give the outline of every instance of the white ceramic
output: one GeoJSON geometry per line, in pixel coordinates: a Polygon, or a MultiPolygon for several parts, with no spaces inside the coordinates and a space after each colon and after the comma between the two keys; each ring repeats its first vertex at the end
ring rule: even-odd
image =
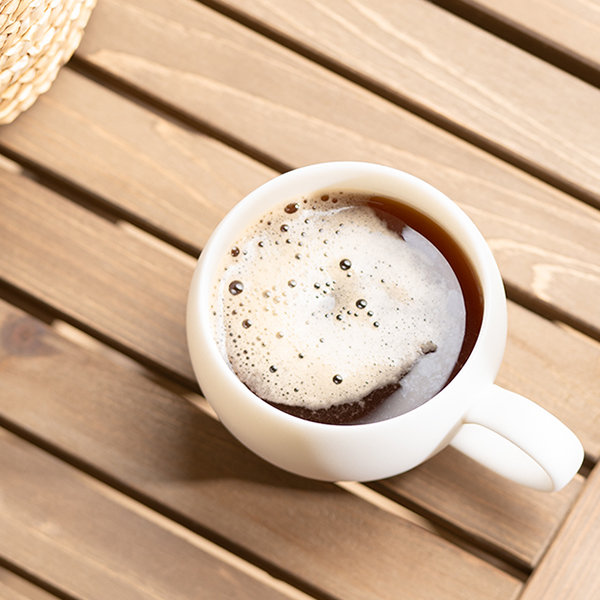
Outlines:
{"type": "Polygon", "coordinates": [[[583,461],[583,449],[575,435],[555,417],[528,399],[496,386],[494,381],[502,359],[506,337],[506,301],[500,274],[489,247],[471,220],[445,195],[420,179],[395,169],[369,163],[335,162],[314,165],[291,171],[268,182],[251,193],[231,210],[215,230],[203,251],[194,274],[188,300],[187,325],[188,343],[194,370],[203,393],[226,427],[246,446],[265,459],[289,471],[315,479],[368,481],[398,474],[417,466],[449,444],[508,478],[540,490],[558,490],[570,481],[583,461]],[[355,425],[331,425],[312,422],[288,415],[256,397],[236,376],[220,352],[211,333],[210,297],[220,261],[246,227],[271,208],[325,188],[349,189],[397,198],[414,206],[444,227],[463,248],[478,274],[484,298],[483,322],[474,349],[462,369],[447,386],[425,404],[403,415],[374,423],[355,425]]]}

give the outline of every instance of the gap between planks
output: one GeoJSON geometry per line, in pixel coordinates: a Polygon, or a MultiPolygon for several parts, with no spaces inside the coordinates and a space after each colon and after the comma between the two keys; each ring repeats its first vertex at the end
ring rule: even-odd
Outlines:
{"type": "Polygon", "coordinates": [[[511,559],[500,556],[500,553],[495,554],[493,550],[485,550],[485,544],[479,543],[471,537],[455,533],[442,522],[433,518],[429,518],[417,505],[410,508],[399,500],[392,500],[389,496],[379,491],[376,485],[356,482],[337,482],[338,486],[381,509],[409,521],[422,528],[433,533],[523,582],[527,581],[531,573],[531,569],[511,559]]]}
{"type": "Polygon", "coordinates": [[[0,555],[0,595],[6,587],[2,584],[11,585],[10,590],[13,594],[16,593],[19,595],[7,597],[7,600],[85,600],[69,594],[61,590],[34,574],[22,568],[0,555]],[[6,572],[8,581],[7,583],[3,577],[2,569],[6,572]]]}
{"type": "Polygon", "coordinates": [[[46,324],[50,324],[59,318],[81,332],[104,344],[115,352],[130,359],[149,372],[154,370],[173,381],[197,393],[199,389],[197,382],[178,373],[115,340],[58,309],[12,285],[0,276],[0,298],[34,316],[46,324]]]}
{"type": "Polygon", "coordinates": [[[137,86],[117,76],[110,73],[86,60],[74,55],[66,66],[75,72],[107,88],[147,110],[176,125],[185,129],[202,133],[277,171],[282,172],[289,171],[291,167],[277,158],[249,144],[207,121],[202,120],[149,94],[137,86]]]}
{"type": "Polygon", "coordinates": [[[596,63],[579,54],[575,54],[565,46],[527,28],[498,12],[480,6],[471,0],[426,0],[504,40],[574,76],[596,87],[600,87],[600,66],[596,63]]]}
{"type": "MultiPolygon", "coordinates": [[[[389,510],[394,506],[398,506],[409,513],[413,514],[432,531],[491,564],[501,569],[524,582],[526,582],[533,573],[535,568],[520,560],[515,556],[472,534],[467,537],[452,523],[439,517],[428,509],[417,504],[409,497],[385,485],[385,482],[373,481],[362,485],[375,495],[372,499],[372,503],[381,502],[381,508],[389,510]],[[382,500],[375,500],[376,497],[382,500]]],[[[577,474],[586,480],[596,464],[594,460],[586,456],[577,474]]],[[[560,523],[565,522],[585,487],[585,482],[560,523]]],[[[543,554],[553,545],[551,539],[547,544],[543,554]]],[[[554,531],[553,540],[563,524],[554,531]]],[[[538,564],[543,559],[539,558],[538,564]]]]}
{"type": "MultiPolygon", "coordinates": [[[[388,101],[507,163],[564,192],[596,208],[600,208],[600,201],[596,195],[549,170],[537,165],[484,136],[462,126],[410,97],[395,92],[362,73],[356,72],[339,61],[328,56],[283,34],[261,21],[217,0],[194,0],[200,3],[247,28],[267,38],[388,101]]],[[[82,74],[89,68],[102,72],[104,77],[113,77],[97,67],[87,63],[86,59],[75,58],[84,67],[82,74]]]]}
{"type": "Polygon", "coordinates": [[[128,212],[113,204],[97,198],[92,192],[79,188],[75,183],[65,180],[42,166],[16,154],[12,151],[4,148],[0,142],[0,171],[4,170],[27,178],[45,187],[71,201],[85,208],[97,216],[141,239],[191,268],[195,265],[200,249],[175,239],[173,236],[164,231],[157,232],[157,228],[132,213],[128,212]]]}
{"type": "Polygon", "coordinates": [[[66,179],[41,165],[30,160],[0,143],[0,168],[25,177],[67,198],[71,201],[84,207],[103,219],[115,224],[128,223],[142,231],[146,232],[156,239],[193,257],[197,257],[200,252],[200,248],[185,242],[172,234],[167,230],[155,226],[135,213],[131,212],[88,190],[83,188],[76,183],[66,179]]]}

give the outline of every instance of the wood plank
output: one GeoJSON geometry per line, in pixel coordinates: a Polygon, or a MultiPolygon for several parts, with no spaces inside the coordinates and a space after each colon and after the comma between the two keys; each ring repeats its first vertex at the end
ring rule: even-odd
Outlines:
{"type": "Polygon", "coordinates": [[[0,554],[24,569],[34,573],[65,593],[84,600],[101,599],[109,597],[125,600],[156,598],[190,599],[201,591],[211,597],[283,600],[290,597],[207,551],[208,543],[198,536],[152,511],[8,432],[0,428],[0,471],[3,483],[3,509],[0,515],[0,554]]]}
{"type": "MultiPolygon", "coordinates": [[[[22,177],[5,173],[0,181],[0,274],[10,283],[45,302],[88,328],[122,346],[135,356],[150,361],[189,383],[194,380],[186,348],[184,321],[186,297],[194,260],[149,236],[140,236],[133,230],[116,226],[80,207],[22,177]],[[91,271],[88,265],[103,265],[91,271]]],[[[593,423],[600,410],[595,395],[598,370],[599,345],[586,338],[561,329],[525,310],[518,326],[519,340],[511,327],[506,358],[502,366],[510,374],[506,382],[514,391],[521,392],[548,407],[579,434],[589,455],[596,457],[600,452],[600,435],[593,423]],[[535,331],[535,337],[529,337],[528,331],[535,331]]]]}
{"type": "MultiPolygon", "coordinates": [[[[516,598],[521,582],[426,530],[369,504],[336,486],[290,475],[264,462],[236,442],[219,423],[185,401],[142,376],[57,336],[36,320],[0,302],[3,376],[0,380],[0,413],[3,419],[41,440],[143,496],[151,504],[167,508],[195,529],[212,532],[251,555],[333,598],[397,598],[399,594],[413,599],[462,598],[468,585],[471,598],[496,599],[516,598]]],[[[105,487],[56,460],[30,449],[23,456],[23,442],[13,442],[0,455],[3,480],[8,482],[7,510],[0,518],[7,522],[9,537],[0,539],[0,549],[16,561],[34,560],[38,544],[59,544],[55,557],[59,570],[70,568],[68,559],[62,564],[62,546],[77,546],[75,556],[99,555],[101,564],[136,566],[151,575],[160,570],[160,559],[181,554],[162,540],[164,532],[148,534],[145,520],[138,528],[135,514],[108,505],[113,495],[105,487]],[[127,545],[133,541],[141,548],[135,551],[127,545]],[[117,544],[110,531],[120,531],[117,544]],[[90,509],[97,518],[85,521],[90,509]],[[50,539],[39,537],[40,526],[50,539]],[[59,492],[65,503],[54,501],[59,492]]],[[[93,564],[81,584],[106,593],[107,587],[98,586],[93,564]]],[[[34,564],[35,572],[54,567],[34,564]]],[[[197,560],[181,562],[195,570],[197,560]]]]}
{"type": "MultiPolygon", "coordinates": [[[[340,0],[334,3],[267,0],[249,3],[238,0],[226,0],[222,3],[232,6],[310,50],[323,55],[378,86],[459,129],[465,129],[486,144],[520,160],[550,178],[561,180],[600,202],[599,147],[600,116],[597,107],[600,102],[600,90],[423,0],[357,2],[340,0]]],[[[272,129],[281,125],[282,111],[301,105],[317,119],[324,112],[315,105],[324,105],[348,118],[349,98],[337,93],[334,102],[311,75],[313,68],[298,77],[299,83],[309,81],[312,93],[293,98],[292,90],[280,79],[269,74],[282,61],[289,64],[282,49],[196,4],[180,0],[166,7],[156,0],[102,0],[92,17],[78,55],[185,110],[215,121],[240,113],[244,124],[250,123],[258,104],[261,114],[268,110],[272,129]],[[159,31],[163,44],[154,44],[159,31]]],[[[274,152],[272,134],[253,134],[252,142],[261,141],[274,152]]],[[[239,127],[231,122],[227,127],[241,135],[239,127]]],[[[289,130],[294,119],[288,115],[284,122],[289,130]]],[[[390,135],[397,139],[398,131],[389,125],[390,135]]]]}
{"type": "Polygon", "coordinates": [[[493,248],[505,279],[520,293],[579,323],[583,321],[600,336],[600,305],[593,300],[600,294],[600,220],[598,211],[586,206],[365,90],[196,3],[175,0],[176,12],[159,2],[116,3],[111,0],[99,2],[79,55],[189,114],[207,121],[292,166],[327,160],[354,159],[380,162],[406,170],[426,179],[456,200],[476,222],[493,248]],[[131,35],[118,35],[119,27],[127,28],[131,35]],[[153,42],[159,34],[162,41],[160,48],[153,42]]]}
{"type": "Polygon", "coordinates": [[[68,69],[63,69],[53,87],[52,95],[44,94],[32,109],[13,127],[3,128],[0,132],[0,145],[7,149],[41,165],[123,211],[152,230],[166,232],[170,237],[198,250],[227,211],[247,193],[274,175],[273,171],[208,136],[192,131],[150,112],[68,69]]]}
{"type": "Polygon", "coordinates": [[[600,519],[600,468],[596,466],[588,479],[583,493],[545,557],[528,582],[520,600],[586,600],[596,598],[600,589],[600,530],[598,526],[600,519]]]}
{"type": "Polygon", "coordinates": [[[0,600],[57,600],[57,597],[44,590],[25,579],[0,566],[0,600]]]}
{"type": "Polygon", "coordinates": [[[525,3],[518,0],[505,0],[500,3],[490,0],[457,0],[458,5],[482,11],[510,27],[515,28],[540,41],[567,54],[600,72],[600,7],[597,0],[530,0],[525,3]]]}

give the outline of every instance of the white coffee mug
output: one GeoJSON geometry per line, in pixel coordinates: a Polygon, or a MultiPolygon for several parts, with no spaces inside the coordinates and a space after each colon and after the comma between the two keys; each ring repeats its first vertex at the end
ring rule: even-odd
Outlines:
{"type": "Polygon", "coordinates": [[[316,479],[334,481],[367,481],[397,475],[419,465],[449,444],[505,477],[540,490],[553,491],[562,488],[577,472],[583,460],[583,449],[577,437],[559,420],[531,401],[493,384],[503,356],[506,337],[506,299],[499,271],[491,252],[480,232],[462,210],[442,193],[420,179],[389,167],[361,162],[331,162],[304,167],[279,176],[256,189],[231,210],[215,230],[201,254],[190,288],[187,315],[187,335],[192,364],[203,393],[225,426],[244,444],[264,459],[291,472],[316,479]],[[213,335],[210,306],[212,290],[216,284],[222,259],[249,225],[255,223],[260,215],[297,198],[333,188],[358,191],[397,199],[414,207],[444,228],[462,248],[476,272],[483,295],[483,319],[476,343],[468,359],[453,380],[427,402],[402,415],[369,424],[337,425],[312,422],[285,413],[257,397],[239,380],[222,354],[213,335]]]}

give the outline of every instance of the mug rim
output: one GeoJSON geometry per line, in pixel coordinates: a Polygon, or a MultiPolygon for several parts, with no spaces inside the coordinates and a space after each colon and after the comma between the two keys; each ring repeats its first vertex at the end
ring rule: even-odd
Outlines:
{"type": "MultiPolygon", "coordinates": [[[[197,379],[202,389],[203,371],[208,368],[218,370],[217,376],[227,379],[239,396],[272,419],[278,419],[292,425],[317,431],[353,429],[372,429],[391,426],[400,419],[428,410],[458,389],[476,363],[492,320],[506,319],[505,294],[499,271],[490,249],[481,233],[465,212],[444,193],[420,178],[399,169],[374,163],[358,161],[334,161],[308,165],[280,174],[254,189],[229,210],[214,230],[202,251],[191,282],[187,310],[187,335],[190,355],[197,379]],[[325,173],[329,175],[332,171],[342,175],[366,177],[384,175],[413,187],[416,195],[425,194],[435,206],[442,206],[446,216],[450,215],[454,218],[453,227],[459,226],[466,237],[459,237],[437,218],[419,206],[415,207],[432,219],[449,234],[460,247],[471,265],[482,293],[483,309],[481,322],[475,343],[463,365],[450,382],[424,403],[402,414],[372,422],[341,425],[311,421],[287,413],[271,405],[252,392],[237,376],[220,350],[214,335],[210,315],[210,293],[215,280],[216,272],[224,254],[232,245],[239,234],[271,208],[287,200],[278,190],[301,178],[325,173]],[[192,336],[201,336],[204,350],[210,358],[210,366],[197,355],[198,345],[192,336]],[[254,206],[267,196],[274,198],[269,202],[263,201],[259,210],[254,206]],[[253,213],[253,219],[245,218],[242,224],[237,223],[246,213],[253,213]],[[496,299],[500,290],[503,302],[499,304],[496,299]]],[[[336,183],[323,186],[311,186],[307,194],[317,192],[321,189],[334,187],[336,183]]],[[[503,343],[490,380],[495,377],[504,349],[503,343]]],[[[414,205],[416,200],[401,198],[402,203],[414,205]]],[[[219,415],[219,408],[207,397],[209,403],[219,415]]],[[[358,191],[376,192],[358,187],[358,191]]],[[[298,196],[288,194],[287,198],[298,196]]]]}

